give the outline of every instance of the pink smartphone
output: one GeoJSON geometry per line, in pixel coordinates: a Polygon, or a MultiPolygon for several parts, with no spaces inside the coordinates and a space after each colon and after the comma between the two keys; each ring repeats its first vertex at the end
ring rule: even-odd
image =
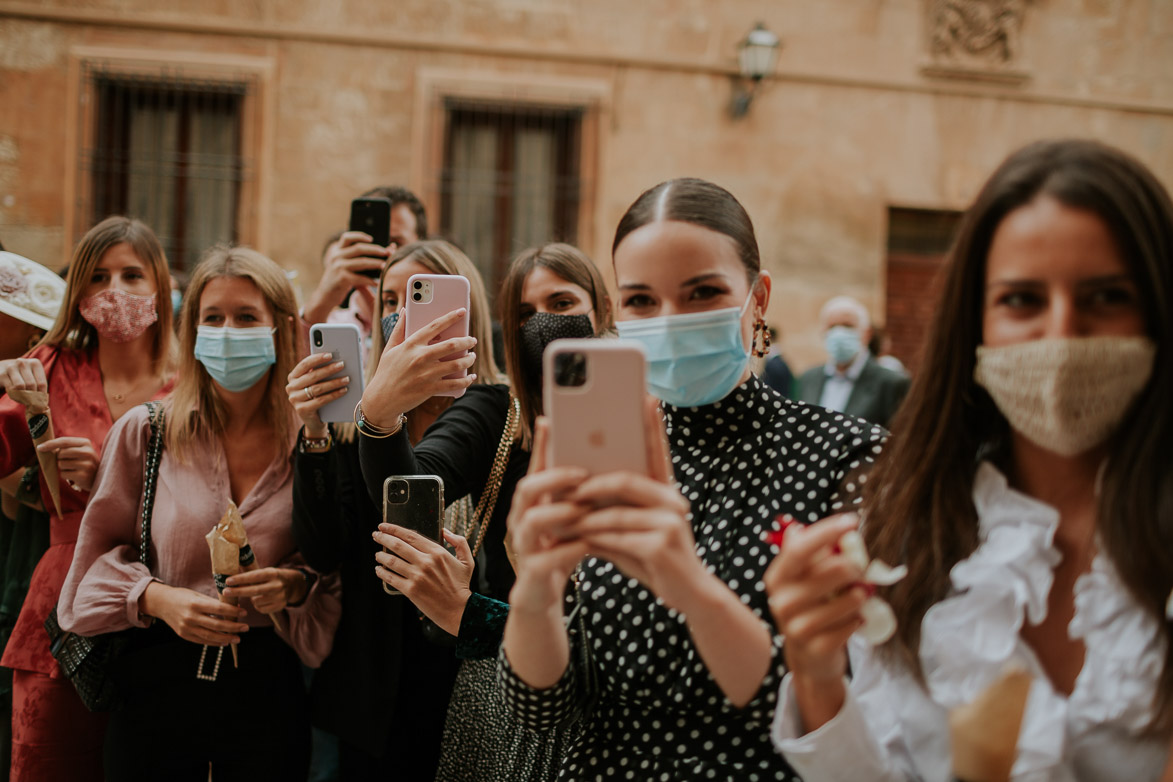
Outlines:
{"type": "Polygon", "coordinates": [[[543,357],[545,414],[551,419],[547,456],[549,465],[583,467],[593,474],[620,471],[649,474],[643,405],[645,397],[645,359],[641,349],[614,339],[556,340],[548,346],[543,357]]]}
{"type": "MultiPolygon", "coordinates": [[[[405,336],[409,337],[435,320],[459,308],[465,308],[465,316],[437,336],[430,344],[469,335],[470,285],[468,279],[459,275],[415,274],[408,279],[404,314],[405,324],[405,336]]],[[[467,376],[467,370],[461,370],[445,376],[445,379],[455,379],[467,376]]],[[[465,356],[468,351],[462,351],[443,357],[445,361],[465,356]]],[[[443,394],[457,398],[463,395],[464,389],[443,394]]]]}

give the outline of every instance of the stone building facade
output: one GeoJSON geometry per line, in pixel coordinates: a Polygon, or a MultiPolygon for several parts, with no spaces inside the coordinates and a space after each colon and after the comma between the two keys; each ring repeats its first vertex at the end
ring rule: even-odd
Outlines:
{"type": "Polygon", "coordinates": [[[0,243],[47,264],[61,265],[86,227],[112,209],[151,213],[184,243],[170,248],[180,267],[189,265],[204,244],[227,239],[252,244],[297,273],[304,291],[317,280],[323,242],[346,224],[349,199],[375,184],[404,183],[425,198],[435,226],[467,248],[491,279],[517,245],[552,237],[574,240],[608,269],[611,233],[624,208],[644,189],[673,176],[695,175],[722,183],[742,200],[756,223],[765,266],[776,279],[770,318],[783,332],[783,351],[798,370],[821,359],[815,313],[831,294],[854,293],[893,329],[899,354],[910,360],[932,300],[927,293],[951,224],[1005,154],[1033,139],[1061,136],[1096,137],[1132,152],[1173,185],[1173,3],[1168,0],[565,0],[272,0],[266,3],[219,0],[0,0],[0,243]],[[744,85],[737,75],[737,44],[757,21],[782,39],[775,72],[761,82],[746,116],[731,117],[730,100],[744,85]],[[496,172],[488,184],[476,182],[484,167],[496,172]]]}

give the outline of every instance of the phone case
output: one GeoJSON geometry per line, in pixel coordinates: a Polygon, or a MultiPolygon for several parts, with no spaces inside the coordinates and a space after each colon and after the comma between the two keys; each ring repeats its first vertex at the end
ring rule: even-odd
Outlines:
{"type": "Polygon", "coordinates": [[[352,200],[349,227],[349,231],[360,231],[371,236],[375,245],[386,246],[390,243],[390,224],[392,207],[390,199],[378,197],[363,197],[352,200]]]}
{"type": "Polygon", "coordinates": [[[334,361],[342,360],[346,363],[339,371],[331,375],[330,379],[346,376],[350,378],[347,393],[340,398],[328,403],[319,409],[319,414],[324,422],[344,422],[353,420],[355,408],[362,397],[364,389],[364,381],[361,357],[361,334],[354,324],[316,324],[310,327],[310,344],[312,353],[331,352],[334,361]]]}
{"type": "Polygon", "coordinates": [[[545,414],[551,419],[547,455],[549,465],[583,467],[593,474],[624,470],[649,475],[643,407],[645,396],[645,359],[640,347],[611,340],[556,340],[546,349],[543,359],[544,382],[543,386],[545,414]],[[582,385],[566,385],[565,381],[573,375],[582,385]],[[573,357],[577,355],[586,360],[580,366],[573,357]],[[567,356],[567,364],[560,364],[560,356],[567,356]]]}
{"type": "MultiPolygon", "coordinates": [[[[384,481],[383,522],[394,524],[417,532],[437,542],[441,541],[441,530],[443,525],[444,493],[442,478],[434,475],[392,476],[384,481]]],[[[388,594],[397,595],[402,594],[384,582],[383,587],[388,594]]]]}
{"type": "MultiPolygon", "coordinates": [[[[465,308],[465,317],[443,331],[432,343],[469,335],[470,284],[467,278],[457,275],[416,274],[411,276],[408,281],[404,311],[406,337],[410,337],[433,321],[459,308],[465,308]],[[416,295],[424,297],[417,300],[416,295]],[[416,288],[418,282],[422,288],[416,288]]],[[[467,369],[444,376],[448,380],[467,376],[467,369]]],[[[445,361],[465,356],[468,351],[461,351],[444,357],[445,361]]],[[[465,392],[461,389],[444,395],[459,397],[465,392]]]]}

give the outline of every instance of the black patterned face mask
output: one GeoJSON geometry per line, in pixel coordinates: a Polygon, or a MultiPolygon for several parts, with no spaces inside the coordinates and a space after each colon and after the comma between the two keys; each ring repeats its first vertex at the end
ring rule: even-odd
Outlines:
{"type": "Polygon", "coordinates": [[[400,316],[400,312],[393,312],[383,317],[381,321],[381,328],[385,345],[389,342],[391,335],[400,316]]]}
{"type": "Polygon", "coordinates": [[[552,342],[559,339],[591,338],[596,336],[594,328],[588,315],[568,315],[538,312],[533,314],[521,327],[520,332],[521,341],[520,347],[522,369],[524,376],[523,381],[535,388],[540,388],[542,383],[542,357],[546,347],[552,342]]]}

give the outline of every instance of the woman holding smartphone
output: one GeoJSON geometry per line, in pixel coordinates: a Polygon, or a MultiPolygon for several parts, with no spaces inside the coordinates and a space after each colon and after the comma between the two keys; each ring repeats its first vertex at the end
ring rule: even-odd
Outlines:
{"type": "Polygon", "coordinates": [[[1014,153],[992,176],[961,223],[920,373],[865,492],[863,533],[871,556],[908,565],[908,577],[883,591],[898,621],[895,637],[877,650],[850,639],[859,618],[859,572],[831,551],[838,530],[856,520],[830,519],[786,539],[766,581],[772,609],[784,633],[790,673],[783,683],[773,737],[806,781],[865,777],[878,780],[942,779],[952,773],[947,714],[972,701],[1008,668],[1024,669],[1032,680],[1010,778],[1051,780],[1156,779],[1165,765],[1173,722],[1173,628],[1167,612],[1173,581],[1173,489],[1168,444],[1173,434],[1173,366],[1166,355],[1173,340],[1173,202],[1158,180],[1138,161],[1114,149],[1088,141],[1039,142],[1014,153]]]}
{"type": "MultiPolygon", "coordinates": [[[[499,293],[507,366],[513,386],[485,385],[470,387],[414,447],[402,432],[382,439],[363,437],[360,442],[363,472],[373,499],[388,474],[436,474],[442,477],[448,497],[470,494],[476,506],[495,493],[496,503],[490,514],[484,508],[468,522],[468,542],[457,541],[457,557],[409,530],[383,524],[374,539],[391,553],[377,553],[379,578],[408,596],[436,624],[456,637],[456,656],[464,660],[449,710],[438,779],[550,779],[559,764],[565,736],[537,739],[510,717],[496,680],[495,663],[508,610],[506,601],[514,576],[508,550],[506,520],[513,489],[528,467],[534,418],[541,413],[541,357],[547,343],[561,337],[592,337],[611,329],[609,302],[601,276],[590,258],[570,245],[554,243],[527,250],[512,261],[499,293]],[[468,546],[482,550],[474,575],[468,546]],[[508,430],[510,415],[516,416],[516,427],[508,430]]],[[[418,335],[404,339],[398,328],[363,399],[363,415],[379,424],[392,420],[415,403],[410,394],[415,374],[446,374],[441,358],[452,351],[427,348],[427,339],[418,335]]]]}
{"type": "MultiPolygon", "coordinates": [[[[147,225],[125,217],[109,217],[89,230],[75,249],[66,282],[65,297],[53,325],[37,346],[22,358],[0,361],[0,385],[7,391],[46,391],[55,438],[34,446],[24,407],[7,395],[0,399],[0,475],[6,476],[36,460],[38,454],[55,453],[60,476],[59,485],[50,488],[42,470],[38,491],[50,516],[50,544],[33,573],[26,598],[0,664],[13,670],[13,748],[11,774],[12,780],[102,780],[102,744],[107,716],[88,712],[51,655],[44,622],[57,601],[73,556],[82,515],[90,499],[104,441],[110,428],[133,407],[169,392],[175,367],[168,265],[159,241],[147,225]],[[54,506],[53,495],[60,496],[60,511],[54,506]]],[[[14,275],[2,281],[7,289],[20,289],[31,304],[40,306],[55,296],[54,288],[30,276],[14,275]]]]}
{"type": "Polygon", "coordinates": [[[764,352],[764,319],[772,282],[761,266],[751,220],[731,193],[700,179],[667,181],[639,196],[620,221],[612,248],[620,298],[616,310],[618,336],[644,346],[649,390],[661,400],[660,413],[648,407],[651,477],[629,473],[590,475],[572,467],[545,468],[539,459],[515,492],[509,523],[520,564],[504,638],[501,675],[513,711],[536,731],[580,718],[582,732],[562,764],[559,780],[612,776],[654,779],[782,780],[793,776],[765,733],[783,670],[780,639],[773,630],[760,582],[772,553],[764,538],[780,515],[811,522],[849,504],[884,435],[880,428],[783,397],[750,374],[749,353],[764,352]],[[564,611],[565,586],[573,574],[583,631],[568,635],[564,611]]]}
{"type": "MultiPolygon", "coordinates": [[[[394,767],[397,780],[434,780],[445,714],[458,664],[452,652],[428,641],[418,614],[403,598],[389,596],[372,572],[372,556],[378,548],[370,538],[382,520],[382,483],[369,495],[359,465],[359,445],[354,423],[324,424],[318,411],[326,404],[346,394],[350,378],[325,379],[342,369],[326,354],[308,355],[289,374],[286,392],[303,425],[295,458],[293,530],[300,551],[319,572],[340,571],[343,584],[343,610],[332,653],[315,675],[311,693],[315,725],[340,738],[340,770],[343,780],[369,780],[394,767]]],[[[386,339],[401,316],[409,278],[416,274],[460,275],[470,280],[470,336],[461,346],[483,345],[487,348],[461,361],[476,383],[498,383],[491,347],[488,299],[476,268],[464,254],[446,241],[430,240],[408,244],[396,251],[381,271],[374,311],[376,324],[365,370],[369,382],[379,369],[386,339]]],[[[441,374],[400,379],[418,389],[424,400],[407,414],[406,431],[415,443],[454,399],[438,394],[466,381],[443,381],[441,374]]],[[[425,344],[442,329],[435,325],[426,327],[425,344]]],[[[467,554],[457,535],[446,538],[467,554]]],[[[459,498],[446,488],[445,497],[450,502],[459,498]]],[[[442,374],[453,372],[450,363],[442,374]]]]}
{"type": "Polygon", "coordinates": [[[116,673],[125,704],[111,715],[106,748],[106,780],[206,779],[210,769],[216,779],[304,779],[308,765],[309,722],[299,661],[316,668],[329,652],[339,611],[336,583],[305,568],[292,536],[292,451],[297,429],[281,381],[297,360],[296,300],[281,268],[267,257],[246,248],[217,247],[207,252],[194,273],[184,303],[180,332],[180,373],[173,395],[163,406],[165,436],[150,522],[150,570],[139,563],[139,508],[143,499],[145,455],[151,432],[149,411],[143,405],[128,412],[111,431],[59,605],[61,627],[86,636],[134,628],[128,652],[116,662],[116,673]],[[238,507],[259,569],[229,577],[221,598],[213,581],[207,535],[233,503],[238,507]],[[238,710],[262,710],[244,722],[238,710]],[[236,644],[240,663],[224,649],[236,644]]]}

